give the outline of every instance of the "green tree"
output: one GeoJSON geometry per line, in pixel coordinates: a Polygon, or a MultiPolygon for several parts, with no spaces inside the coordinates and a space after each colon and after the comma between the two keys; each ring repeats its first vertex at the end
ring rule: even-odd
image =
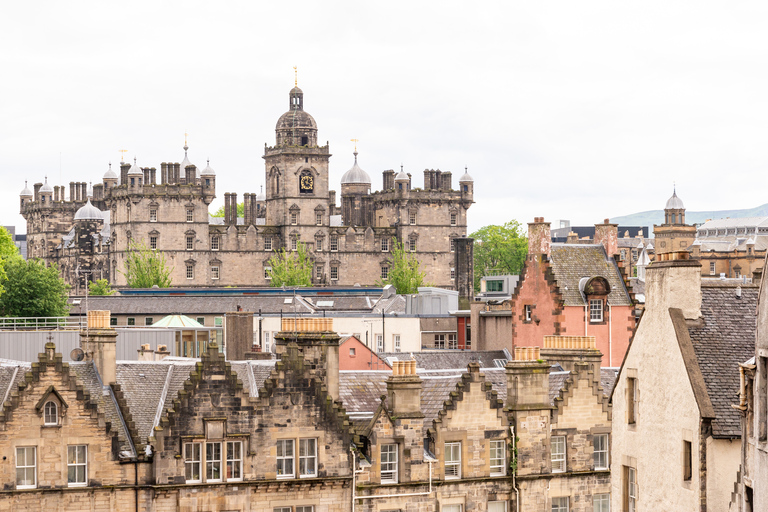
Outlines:
{"type": "Polygon", "coordinates": [[[0,298],[0,311],[4,316],[21,317],[42,317],[63,316],[68,313],[67,297],[69,287],[60,276],[58,267],[55,263],[48,267],[39,259],[25,261],[21,258],[11,258],[5,262],[5,275],[0,279],[0,283],[5,291],[0,298]]]}
{"type": "Polygon", "coordinates": [[[170,275],[173,269],[167,267],[165,256],[163,253],[149,249],[145,243],[132,240],[129,245],[129,250],[126,257],[125,264],[125,271],[120,272],[126,276],[128,286],[132,288],[150,288],[156,285],[158,288],[167,288],[171,286],[171,279],[170,275]]]}
{"type": "Polygon", "coordinates": [[[414,255],[406,251],[402,243],[397,242],[397,240],[393,239],[392,248],[389,259],[390,265],[386,279],[379,280],[377,284],[382,285],[390,284],[394,286],[398,294],[411,294],[418,293],[418,288],[426,285],[424,281],[425,277],[425,272],[420,270],[420,262],[414,255]]]}
{"type": "Polygon", "coordinates": [[[480,279],[484,276],[494,274],[506,274],[515,275],[520,273],[527,255],[528,242],[520,224],[513,220],[501,225],[492,225],[486,226],[471,234],[470,237],[474,238],[474,281],[475,292],[480,290],[480,279]]]}
{"type": "MultiPolygon", "coordinates": [[[[6,228],[0,226],[0,278],[4,275],[3,269],[6,262],[12,259],[20,258],[18,248],[13,241],[12,237],[6,228]]],[[[0,295],[4,291],[0,288],[0,295]]]]}
{"type": "MultiPolygon", "coordinates": [[[[245,203],[241,202],[237,204],[237,213],[238,217],[244,217],[244,204],[245,203]]],[[[215,213],[211,214],[212,217],[225,217],[224,205],[222,205],[215,213]]]]}
{"type": "Polygon", "coordinates": [[[287,252],[284,247],[277,253],[272,255],[268,262],[269,269],[268,274],[271,279],[270,283],[272,287],[291,286],[311,286],[311,280],[313,264],[308,252],[305,244],[298,242],[296,251],[287,252]]]}
{"type": "Polygon", "coordinates": [[[96,296],[105,296],[112,295],[117,292],[112,289],[110,284],[107,279],[99,279],[89,283],[89,294],[96,296]]]}

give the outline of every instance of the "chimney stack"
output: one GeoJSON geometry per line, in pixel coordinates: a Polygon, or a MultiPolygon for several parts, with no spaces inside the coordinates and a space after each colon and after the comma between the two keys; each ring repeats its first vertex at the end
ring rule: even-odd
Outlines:
{"type": "Polygon", "coordinates": [[[284,368],[288,367],[297,372],[307,372],[325,384],[328,394],[335,400],[339,400],[339,346],[340,338],[338,334],[332,330],[333,318],[282,318],[281,323],[281,331],[275,334],[274,338],[277,354],[280,360],[278,364],[284,368]]]}
{"type": "MultiPolygon", "coordinates": [[[[645,311],[666,311],[670,308],[677,308],[681,309],[685,318],[693,320],[701,317],[701,264],[698,260],[669,258],[668,260],[655,261],[646,268],[645,294],[646,298],[645,311]]],[[[668,253],[663,256],[674,256],[678,253],[668,253]]]]}
{"type": "Polygon", "coordinates": [[[423,418],[424,416],[421,410],[421,403],[422,381],[416,373],[416,360],[406,360],[404,361],[393,361],[393,373],[387,380],[387,395],[390,409],[393,414],[399,418],[423,418]]]}
{"type": "Polygon", "coordinates": [[[595,226],[594,243],[603,245],[605,249],[607,256],[612,257],[618,254],[618,229],[617,231],[618,224],[613,224],[609,222],[609,219],[605,219],[603,224],[596,224],[595,226]]]}
{"type": "Polygon", "coordinates": [[[81,347],[85,354],[86,361],[93,361],[104,385],[111,385],[116,383],[116,331],[110,327],[110,311],[88,310],[87,328],[80,332],[80,341],[81,347]]]}
{"type": "Polygon", "coordinates": [[[528,233],[529,257],[534,257],[546,255],[548,258],[551,254],[551,236],[550,223],[544,221],[544,217],[535,217],[533,223],[528,223],[528,233]]]}

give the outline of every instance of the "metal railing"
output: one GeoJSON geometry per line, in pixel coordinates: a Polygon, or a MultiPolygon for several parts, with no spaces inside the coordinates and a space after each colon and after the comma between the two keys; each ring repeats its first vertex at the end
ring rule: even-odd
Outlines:
{"type": "Polygon", "coordinates": [[[73,330],[79,330],[85,328],[87,321],[85,316],[81,317],[67,316],[65,317],[4,317],[0,318],[0,330],[10,331],[73,330]]]}

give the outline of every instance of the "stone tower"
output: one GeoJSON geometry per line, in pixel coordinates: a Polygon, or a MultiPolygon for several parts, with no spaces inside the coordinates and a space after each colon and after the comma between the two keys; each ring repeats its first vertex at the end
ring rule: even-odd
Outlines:
{"type": "Polygon", "coordinates": [[[676,194],[676,190],[673,189],[673,194],[668,200],[665,206],[664,213],[665,218],[663,224],[659,226],[654,225],[654,235],[656,239],[655,252],[658,255],[673,252],[687,251],[695,239],[696,231],[695,226],[685,224],[685,207],[682,201],[676,194]]]}
{"type": "Polygon", "coordinates": [[[276,144],[272,147],[266,147],[264,156],[266,171],[266,225],[279,226],[279,240],[271,241],[274,248],[284,245],[290,249],[292,239],[306,243],[313,240],[319,226],[330,226],[329,177],[329,146],[317,146],[317,125],[312,116],[303,109],[303,91],[295,86],[289,93],[289,110],[280,117],[276,126],[276,144]]]}

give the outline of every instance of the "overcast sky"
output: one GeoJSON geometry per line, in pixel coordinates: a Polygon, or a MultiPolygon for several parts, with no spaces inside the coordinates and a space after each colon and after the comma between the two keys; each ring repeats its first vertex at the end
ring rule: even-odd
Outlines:
{"type": "Polygon", "coordinates": [[[422,186],[425,167],[453,172],[455,188],[466,165],[475,182],[475,204],[469,212],[469,230],[514,219],[527,223],[537,216],[588,225],[610,217],[663,207],[676,181],[678,194],[690,211],[753,207],[767,202],[768,36],[768,5],[764,2],[383,2],[268,2],[148,2],[5,2],[0,11],[0,170],[2,184],[1,223],[26,229],[17,207],[25,180],[67,184],[71,181],[100,181],[110,162],[117,166],[122,148],[143,167],[183,159],[184,132],[189,133],[190,161],[203,168],[208,157],[217,174],[218,208],[225,192],[257,192],[264,181],[263,148],[275,143],[274,124],[287,108],[296,65],[305,108],[317,121],[320,142],[330,141],[332,189],[340,190],[339,178],[353,164],[353,138],[359,139],[359,165],[372,176],[374,189],[381,188],[381,170],[403,167],[414,175],[414,186],[422,186]]]}

